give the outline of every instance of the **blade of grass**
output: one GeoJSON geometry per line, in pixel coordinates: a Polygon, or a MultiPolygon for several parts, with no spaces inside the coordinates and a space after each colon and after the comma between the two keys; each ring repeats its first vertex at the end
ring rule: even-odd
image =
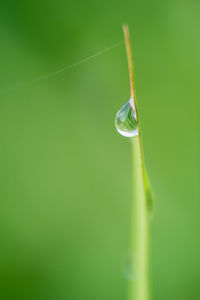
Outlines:
{"type": "Polygon", "coordinates": [[[146,199],[146,195],[144,185],[143,173],[142,166],[142,161],[139,137],[137,136],[132,139],[132,159],[133,181],[133,197],[132,212],[131,221],[132,219],[131,228],[131,258],[134,277],[134,280],[130,282],[129,291],[129,300],[150,300],[149,279],[149,244],[148,219],[148,215],[146,199]]]}
{"type": "Polygon", "coordinates": [[[127,25],[124,25],[123,28],[128,62],[130,79],[130,96],[133,98],[135,106],[138,125],[138,136],[136,136],[131,139],[132,155],[133,186],[133,203],[131,221],[131,258],[134,277],[129,286],[128,300],[150,300],[149,268],[149,232],[148,225],[149,221],[148,208],[147,204],[151,202],[150,184],[145,170],[142,147],[141,134],[140,126],[137,108],[135,90],[135,85],[133,64],[130,40],[129,30],[127,25]]]}

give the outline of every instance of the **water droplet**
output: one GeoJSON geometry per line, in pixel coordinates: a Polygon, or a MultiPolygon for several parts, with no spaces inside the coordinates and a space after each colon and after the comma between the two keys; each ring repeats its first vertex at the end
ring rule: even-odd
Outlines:
{"type": "Polygon", "coordinates": [[[138,263],[138,259],[136,259],[135,255],[136,254],[132,252],[128,252],[123,258],[123,265],[122,273],[125,279],[126,279],[130,281],[134,281],[138,279],[140,273],[139,272],[138,263]],[[133,259],[134,257],[134,261],[133,259]]]}
{"type": "Polygon", "coordinates": [[[128,102],[117,112],[115,119],[115,125],[118,132],[122,135],[126,137],[130,137],[137,136],[138,134],[138,126],[136,112],[134,103],[133,98],[130,98],[128,102]]]}

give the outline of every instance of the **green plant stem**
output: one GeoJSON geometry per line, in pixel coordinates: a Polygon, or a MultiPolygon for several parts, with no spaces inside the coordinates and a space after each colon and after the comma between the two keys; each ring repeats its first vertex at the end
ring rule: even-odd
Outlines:
{"type": "Polygon", "coordinates": [[[138,114],[136,102],[134,73],[133,66],[129,33],[128,25],[124,25],[123,28],[125,40],[128,62],[130,78],[130,96],[133,97],[134,102],[135,106],[138,124],[138,130],[139,134],[131,139],[132,153],[133,186],[133,201],[131,223],[131,254],[133,280],[131,282],[129,288],[129,300],[150,300],[149,277],[149,248],[148,215],[146,199],[145,188],[145,175],[143,155],[141,138],[138,114]]]}
{"type": "Polygon", "coordinates": [[[132,159],[133,181],[133,202],[132,206],[131,227],[131,248],[132,258],[131,256],[132,265],[133,281],[130,282],[129,291],[129,300],[150,300],[149,279],[149,246],[148,217],[148,213],[146,205],[146,199],[144,185],[140,146],[139,137],[137,136],[132,139],[132,159]]]}

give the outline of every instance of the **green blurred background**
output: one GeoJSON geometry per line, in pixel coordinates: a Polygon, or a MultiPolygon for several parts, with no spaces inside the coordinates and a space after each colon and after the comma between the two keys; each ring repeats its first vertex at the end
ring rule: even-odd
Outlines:
{"type": "Polygon", "coordinates": [[[129,251],[129,236],[132,181],[131,174],[131,152],[129,139],[119,136],[114,127],[115,112],[129,99],[128,71],[124,44],[47,80],[9,90],[17,84],[35,78],[74,63],[123,40],[122,23],[127,22],[130,28],[135,68],[137,98],[141,123],[146,164],[156,196],[151,227],[152,288],[154,300],[181,299],[200,299],[200,290],[199,187],[199,133],[198,112],[200,108],[199,94],[200,62],[200,1],[158,1],[118,1],[26,1],[0,1],[0,35],[1,39],[0,56],[0,129],[0,199],[1,244],[0,249],[0,299],[97,300],[126,300],[128,280],[123,276],[124,259],[129,251]]]}

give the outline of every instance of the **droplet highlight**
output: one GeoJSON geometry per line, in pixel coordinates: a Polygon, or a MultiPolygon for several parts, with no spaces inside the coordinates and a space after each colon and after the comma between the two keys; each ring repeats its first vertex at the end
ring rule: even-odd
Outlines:
{"type": "Polygon", "coordinates": [[[130,98],[128,102],[117,112],[115,119],[115,125],[117,130],[122,136],[129,137],[137,136],[138,134],[138,124],[137,120],[136,111],[134,103],[133,98],[130,98]]]}

